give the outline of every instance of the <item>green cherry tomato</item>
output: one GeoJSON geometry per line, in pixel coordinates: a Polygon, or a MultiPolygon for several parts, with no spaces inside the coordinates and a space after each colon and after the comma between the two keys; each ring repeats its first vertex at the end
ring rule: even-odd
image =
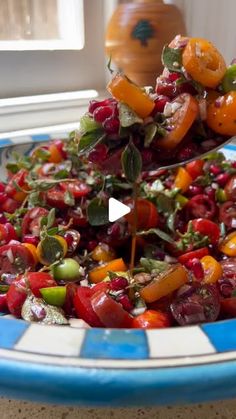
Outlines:
{"type": "Polygon", "coordinates": [[[67,282],[75,281],[79,280],[81,276],[81,272],[79,263],[75,260],[71,258],[65,258],[58,264],[52,267],[52,273],[55,280],[67,282]]]}
{"type": "Polygon", "coordinates": [[[58,286],[54,287],[41,288],[40,291],[40,292],[44,301],[48,304],[53,305],[59,307],[63,306],[65,302],[66,296],[66,287],[64,286],[58,286]]]}
{"type": "Polygon", "coordinates": [[[231,64],[233,65],[229,66],[226,72],[222,82],[222,86],[225,93],[227,93],[231,91],[235,91],[236,89],[236,64],[231,64]]]}

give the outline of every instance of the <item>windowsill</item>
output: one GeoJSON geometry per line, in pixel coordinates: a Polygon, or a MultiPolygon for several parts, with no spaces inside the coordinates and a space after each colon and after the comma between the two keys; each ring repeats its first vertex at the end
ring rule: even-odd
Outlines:
{"type": "Polygon", "coordinates": [[[61,93],[26,97],[6,99],[0,99],[0,116],[1,120],[0,129],[0,134],[1,138],[8,137],[16,133],[17,131],[17,135],[25,135],[25,131],[27,130],[27,135],[30,135],[31,131],[37,130],[46,131],[44,130],[53,126],[77,124],[80,118],[87,110],[89,101],[97,98],[98,96],[102,97],[106,96],[104,92],[98,92],[94,90],[89,90],[85,91],[69,92],[61,93]],[[23,130],[22,134],[18,133],[23,130]]]}

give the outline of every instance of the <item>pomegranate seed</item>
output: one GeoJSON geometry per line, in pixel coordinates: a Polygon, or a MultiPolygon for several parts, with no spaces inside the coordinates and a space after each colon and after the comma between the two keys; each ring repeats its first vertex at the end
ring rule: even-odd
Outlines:
{"type": "Polygon", "coordinates": [[[153,161],[154,154],[152,150],[143,150],[141,153],[143,164],[146,165],[151,164],[153,161]]]}
{"type": "Polygon", "coordinates": [[[196,90],[191,83],[185,82],[187,83],[183,83],[178,86],[179,92],[179,93],[183,94],[181,93],[188,93],[192,95],[196,95],[197,91],[196,90]]]}
{"type": "Polygon", "coordinates": [[[4,224],[8,222],[8,221],[4,214],[2,213],[0,213],[0,224],[4,224]]]}
{"type": "Polygon", "coordinates": [[[118,119],[113,117],[109,117],[111,118],[107,118],[103,124],[103,128],[104,128],[107,134],[117,134],[119,131],[120,123],[118,119]]]}
{"type": "Polygon", "coordinates": [[[39,238],[35,236],[28,234],[23,237],[23,242],[26,243],[32,244],[36,246],[37,246],[39,242],[39,238]]]}
{"type": "Polygon", "coordinates": [[[111,227],[110,226],[107,232],[109,236],[110,236],[114,239],[119,238],[120,236],[121,228],[120,230],[120,225],[118,223],[114,223],[111,227]]]}
{"type": "Polygon", "coordinates": [[[120,296],[117,299],[117,300],[123,307],[126,311],[130,312],[133,308],[134,307],[128,296],[125,294],[120,296]]]}
{"type": "Polygon", "coordinates": [[[231,167],[234,168],[236,168],[236,161],[235,161],[231,163],[231,167]]]}
{"type": "Polygon", "coordinates": [[[204,271],[201,263],[199,259],[198,258],[194,258],[192,259],[186,263],[186,267],[191,270],[191,271],[197,280],[201,281],[204,277],[204,271]]]}
{"type": "Polygon", "coordinates": [[[113,108],[110,106],[101,106],[97,108],[96,108],[93,114],[94,120],[99,123],[103,123],[106,119],[112,116],[113,112],[113,108]]]}
{"type": "Polygon", "coordinates": [[[166,96],[170,98],[174,98],[175,97],[177,93],[177,89],[175,84],[171,82],[166,78],[162,77],[158,77],[156,82],[156,86],[155,90],[158,95],[161,95],[166,96]]]}
{"type": "Polygon", "coordinates": [[[164,183],[165,187],[169,189],[171,189],[173,186],[173,180],[171,179],[166,179],[164,183]]]}
{"type": "Polygon", "coordinates": [[[176,72],[173,72],[169,74],[168,79],[169,81],[174,82],[180,78],[180,74],[176,72]]]}
{"type": "Polygon", "coordinates": [[[224,187],[230,178],[231,176],[227,173],[222,173],[218,175],[215,180],[218,184],[220,187],[224,187]]]}
{"type": "Polygon", "coordinates": [[[204,191],[202,186],[198,185],[190,185],[187,191],[188,196],[194,196],[199,194],[203,194],[203,190],[204,191]]]}
{"type": "Polygon", "coordinates": [[[167,96],[161,95],[159,95],[155,101],[155,107],[152,113],[153,114],[155,115],[158,112],[162,113],[164,110],[166,103],[169,103],[170,101],[170,100],[167,96]]]}
{"type": "Polygon", "coordinates": [[[181,150],[179,152],[177,155],[178,160],[184,161],[189,159],[193,157],[194,155],[195,150],[195,146],[194,144],[190,144],[186,146],[181,150]]]}
{"type": "Polygon", "coordinates": [[[6,193],[4,192],[0,192],[0,204],[4,203],[8,197],[6,193]]]}
{"type": "Polygon", "coordinates": [[[209,169],[211,174],[213,174],[215,176],[219,175],[222,171],[220,167],[215,164],[211,164],[209,169]]]}
{"type": "Polygon", "coordinates": [[[211,200],[215,201],[215,189],[210,186],[207,186],[204,190],[204,194],[206,194],[211,200]]]}
{"type": "Polygon", "coordinates": [[[88,111],[89,113],[93,114],[93,113],[97,107],[101,106],[99,101],[93,100],[92,101],[91,100],[89,104],[88,111]]]}
{"type": "Polygon", "coordinates": [[[110,289],[114,291],[124,290],[128,285],[128,282],[126,278],[122,277],[117,277],[112,279],[110,285],[110,289]]]}
{"type": "Polygon", "coordinates": [[[0,183],[0,192],[4,192],[5,190],[5,186],[1,181],[0,183]]]}
{"type": "Polygon", "coordinates": [[[98,144],[94,149],[94,150],[89,153],[88,160],[93,163],[97,164],[103,162],[106,158],[108,153],[108,149],[106,145],[104,144],[98,144]]]}
{"type": "Polygon", "coordinates": [[[90,240],[87,245],[87,250],[90,252],[94,250],[98,244],[99,243],[95,240],[90,240]]]}

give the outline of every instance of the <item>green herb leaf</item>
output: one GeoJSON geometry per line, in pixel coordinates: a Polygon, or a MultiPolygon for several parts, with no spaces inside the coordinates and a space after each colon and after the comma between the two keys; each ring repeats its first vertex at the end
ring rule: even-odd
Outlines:
{"type": "Polygon", "coordinates": [[[54,179],[65,179],[69,177],[70,175],[71,174],[67,171],[69,170],[63,169],[54,174],[54,179]]]}
{"type": "Polygon", "coordinates": [[[55,208],[52,208],[49,212],[47,216],[47,226],[46,224],[47,228],[48,228],[52,227],[55,221],[55,208]]]}
{"type": "Polygon", "coordinates": [[[80,118],[80,132],[81,130],[84,134],[85,133],[91,132],[95,130],[101,129],[101,124],[97,123],[93,118],[88,115],[85,115],[80,118]]]}
{"type": "Polygon", "coordinates": [[[153,234],[158,236],[161,239],[166,242],[171,243],[169,244],[174,244],[175,242],[169,235],[161,230],[156,228],[153,228],[146,231],[141,231],[136,234],[139,235],[149,235],[153,234]]]}
{"type": "Polygon", "coordinates": [[[42,204],[42,200],[40,196],[40,192],[38,191],[35,191],[31,192],[28,196],[28,203],[30,207],[39,206],[43,205],[42,204]]]}
{"type": "Polygon", "coordinates": [[[176,228],[175,229],[175,224],[176,212],[171,213],[168,217],[167,222],[167,227],[168,227],[170,231],[175,232],[176,228]]]}
{"type": "Polygon", "coordinates": [[[34,157],[42,161],[48,161],[48,160],[50,156],[50,151],[46,149],[39,147],[41,148],[36,149],[34,152],[34,157]]]}
{"type": "Polygon", "coordinates": [[[170,266],[167,262],[155,260],[156,259],[146,258],[141,258],[140,261],[141,266],[144,268],[147,273],[152,273],[154,270],[156,274],[166,271],[169,267],[170,266]]]}
{"type": "Polygon", "coordinates": [[[120,102],[122,103],[119,103],[119,118],[121,127],[125,128],[128,127],[129,127],[137,123],[140,124],[144,123],[143,122],[143,119],[138,116],[129,106],[124,103],[120,102]]]}
{"type": "Polygon", "coordinates": [[[162,58],[161,56],[163,66],[167,68],[168,70],[176,72],[182,72],[182,50],[180,49],[170,48],[170,47],[166,45],[163,49],[162,54],[162,58]]]}
{"type": "Polygon", "coordinates": [[[105,225],[109,223],[108,214],[108,206],[98,198],[94,198],[89,204],[87,210],[88,219],[90,224],[90,225],[95,226],[105,225]]]}
{"type": "Polygon", "coordinates": [[[57,234],[58,234],[59,230],[59,228],[57,227],[51,227],[53,228],[49,228],[47,231],[47,233],[49,236],[53,236],[57,234]]]}
{"type": "Polygon", "coordinates": [[[216,151],[211,153],[210,152],[207,156],[206,155],[203,159],[207,161],[212,160],[221,161],[225,160],[225,157],[223,153],[222,152],[218,152],[216,151]]]}
{"type": "Polygon", "coordinates": [[[75,199],[71,192],[68,190],[67,190],[64,195],[64,200],[65,204],[69,205],[70,206],[74,206],[75,204],[75,199]]]}
{"type": "Polygon", "coordinates": [[[142,160],[141,155],[139,151],[133,143],[131,140],[123,152],[121,158],[122,168],[126,178],[128,182],[132,183],[136,182],[141,172],[142,168],[142,160]]]}
{"type": "Polygon", "coordinates": [[[153,123],[151,124],[146,125],[144,129],[145,133],[144,142],[144,147],[149,147],[152,142],[154,139],[156,135],[157,131],[157,125],[153,123]]]}
{"type": "Polygon", "coordinates": [[[9,285],[1,284],[0,285],[0,295],[2,293],[6,293],[8,290],[10,286],[9,285]]]}
{"type": "Polygon", "coordinates": [[[97,145],[101,142],[102,142],[105,137],[105,135],[103,129],[97,129],[90,132],[86,133],[80,137],[78,148],[79,155],[86,153],[87,153],[90,151],[97,145]]]}
{"type": "Polygon", "coordinates": [[[163,193],[159,193],[156,197],[156,203],[158,210],[162,213],[167,216],[173,212],[175,208],[175,204],[174,200],[163,193]]]}
{"type": "Polygon", "coordinates": [[[58,240],[52,236],[47,236],[40,242],[41,246],[42,259],[45,260],[46,265],[50,265],[63,257],[63,250],[62,246],[58,240]]]}

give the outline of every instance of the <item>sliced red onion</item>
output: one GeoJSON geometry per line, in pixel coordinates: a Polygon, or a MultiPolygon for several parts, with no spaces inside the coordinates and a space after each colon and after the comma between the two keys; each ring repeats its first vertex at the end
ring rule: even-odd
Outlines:
{"type": "Polygon", "coordinates": [[[36,322],[37,321],[42,321],[46,316],[46,311],[43,307],[38,304],[33,304],[31,307],[31,312],[36,322]]]}
{"type": "Polygon", "coordinates": [[[177,294],[176,293],[177,298],[182,297],[187,297],[189,296],[194,292],[195,288],[195,287],[189,284],[186,284],[184,285],[178,289],[177,294]]]}

